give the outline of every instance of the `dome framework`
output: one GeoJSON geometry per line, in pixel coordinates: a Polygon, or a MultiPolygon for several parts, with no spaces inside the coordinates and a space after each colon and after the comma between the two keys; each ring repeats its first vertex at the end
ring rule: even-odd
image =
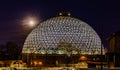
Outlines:
{"type": "Polygon", "coordinates": [[[62,16],[58,16],[60,17],[55,17],[47,20],[41,23],[34,29],[32,31],[28,36],[25,41],[23,48],[22,53],[30,53],[47,54],[86,54],[90,55],[97,54],[101,54],[101,41],[99,37],[92,27],[91,27],[86,23],[78,19],[70,17],[62,16]]]}

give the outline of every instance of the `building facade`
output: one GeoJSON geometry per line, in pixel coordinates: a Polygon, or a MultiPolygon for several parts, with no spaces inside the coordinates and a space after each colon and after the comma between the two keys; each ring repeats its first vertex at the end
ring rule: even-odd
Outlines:
{"type": "Polygon", "coordinates": [[[109,60],[108,58],[109,62],[110,63],[111,63],[116,67],[120,67],[120,31],[118,32],[117,32],[110,36],[112,37],[109,38],[110,47],[109,60]]]}

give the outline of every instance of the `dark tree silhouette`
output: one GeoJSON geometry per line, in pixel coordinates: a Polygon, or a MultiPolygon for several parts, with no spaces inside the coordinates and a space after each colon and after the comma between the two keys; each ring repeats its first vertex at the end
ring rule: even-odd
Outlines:
{"type": "Polygon", "coordinates": [[[7,50],[5,45],[1,44],[3,45],[0,45],[0,60],[5,60],[7,58],[6,54],[7,56],[6,50],[7,50]]]}
{"type": "Polygon", "coordinates": [[[21,53],[20,47],[14,42],[7,42],[6,45],[0,45],[0,60],[9,60],[20,59],[21,53]]]}
{"type": "Polygon", "coordinates": [[[18,58],[20,54],[20,48],[16,43],[12,42],[7,42],[6,47],[7,49],[6,53],[8,54],[8,58],[11,59],[18,59],[18,58]]]}

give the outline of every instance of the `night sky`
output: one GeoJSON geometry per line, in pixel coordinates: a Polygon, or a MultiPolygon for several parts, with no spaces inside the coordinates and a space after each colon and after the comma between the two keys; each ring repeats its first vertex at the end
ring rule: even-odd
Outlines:
{"type": "Polygon", "coordinates": [[[103,44],[108,48],[108,43],[107,38],[112,34],[118,31],[120,31],[120,1],[118,0],[3,0],[5,1],[0,1],[0,44],[4,44],[9,41],[11,41],[15,42],[20,45],[23,45],[23,43],[30,30],[32,29],[28,27],[24,27],[22,22],[25,17],[30,16],[38,18],[40,21],[41,22],[52,17],[55,17],[59,11],[68,12],[72,13],[71,14],[71,17],[74,17],[79,19],[85,22],[95,29],[95,30],[99,35],[102,39],[103,40],[103,44]]]}

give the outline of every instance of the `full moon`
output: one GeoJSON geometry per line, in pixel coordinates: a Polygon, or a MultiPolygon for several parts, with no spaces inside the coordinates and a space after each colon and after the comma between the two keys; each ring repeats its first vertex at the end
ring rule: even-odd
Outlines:
{"type": "Polygon", "coordinates": [[[34,26],[36,24],[34,20],[29,20],[28,24],[31,26],[34,26]]]}
{"type": "Polygon", "coordinates": [[[40,19],[34,16],[29,16],[25,17],[22,21],[22,23],[23,27],[28,28],[34,28],[40,21],[38,20],[40,19]]]}

